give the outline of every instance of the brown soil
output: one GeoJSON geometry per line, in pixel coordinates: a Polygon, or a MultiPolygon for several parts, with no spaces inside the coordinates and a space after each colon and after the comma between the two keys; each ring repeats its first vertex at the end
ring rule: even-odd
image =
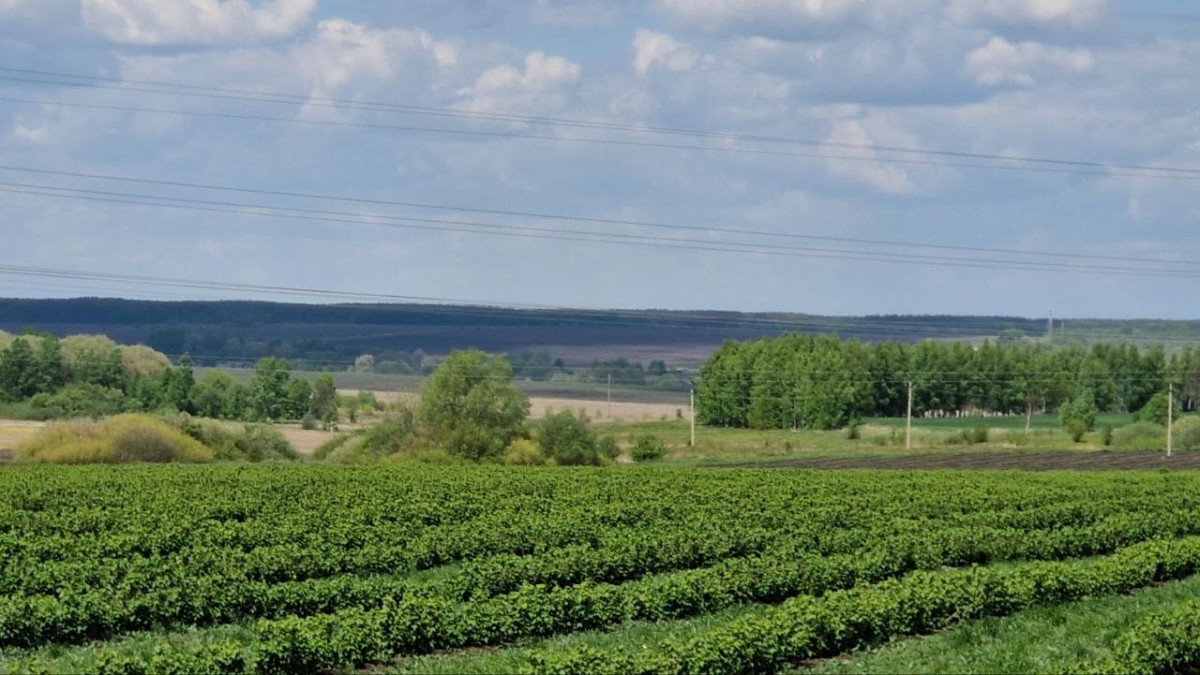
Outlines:
{"type": "Polygon", "coordinates": [[[1178,452],[1168,459],[1163,452],[1129,452],[978,453],[970,454],[935,454],[886,457],[859,457],[796,459],[737,465],[742,468],[853,469],[933,470],[937,469],[1049,471],[1054,470],[1200,470],[1200,452],[1178,452]]]}

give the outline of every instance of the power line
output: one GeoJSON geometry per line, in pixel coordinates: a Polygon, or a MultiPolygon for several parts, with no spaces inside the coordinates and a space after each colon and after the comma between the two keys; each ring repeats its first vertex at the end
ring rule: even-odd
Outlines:
{"type": "Polygon", "coordinates": [[[294,219],[342,224],[376,225],[443,232],[455,232],[537,239],[544,239],[659,247],[714,252],[908,264],[959,268],[1081,273],[1143,277],[1200,278],[1200,271],[1191,271],[959,257],[830,249],[776,245],[768,248],[761,245],[727,241],[709,242],[642,235],[595,232],[485,223],[282,207],[267,205],[180,198],[50,186],[0,182],[0,192],[175,209],[179,210],[294,219]]]}
{"type": "Polygon", "coordinates": [[[136,178],[101,174],[0,165],[0,170],[36,174],[215,191],[352,203],[379,206],[391,206],[459,212],[556,220],[597,224],[606,224],[748,236],[861,244],[875,246],[889,246],[1028,256],[1175,265],[1200,266],[1200,261],[1058,252],[971,246],[961,246],[931,243],[801,234],[722,227],[711,227],[643,221],[467,207],[375,199],[356,198],[305,192],[282,191],[188,182],[136,178]]]}
{"type": "Polygon", "coordinates": [[[860,162],[985,169],[1007,171],[1097,175],[1108,177],[1132,177],[1181,180],[1200,180],[1200,174],[1155,173],[1125,170],[1095,170],[1066,168],[1047,166],[1012,166],[897,158],[870,157],[720,146],[705,146],[600,138],[554,136],[513,132],[455,129],[420,126],[277,117],[266,115],[167,109],[40,100],[12,97],[0,97],[0,102],[55,106],[70,108],[169,115],[204,118],[271,122],[293,124],[457,135],[467,137],[487,137],[546,141],[598,145],[730,153],[751,155],[810,158],[860,162]]]}
{"type": "Polygon", "coordinates": [[[512,122],[652,134],[659,134],[857,150],[911,154],[915,155],[1039,164],[1096,169],[1164,172],[1200,176],[1200,169],[1181,167],[1129,164],[957,151],[930,150],[921,148],[749,134],[726,131],[689,129],[677,127],[654,126],[552,117],[469,111],[438,107],[291,94],[258,90],[239,89],[144,80],[135,80],[6,67],[0,67],[5,72],[81,80],[86,82],[58,81],[24,77],[0,76],[0,80],[39,84],[164,94],[257,102],[282,103],[342,109],[378,111],[472,120],[512,122]]]}

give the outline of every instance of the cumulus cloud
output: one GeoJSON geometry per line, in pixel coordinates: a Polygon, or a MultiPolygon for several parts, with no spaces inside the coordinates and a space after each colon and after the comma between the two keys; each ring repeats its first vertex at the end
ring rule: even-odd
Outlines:
{"type": "Polygon", "coordinates": [[[708,32],[743,34],[757,34],[792,38],[812,35],[816,31],[826,30],[833,26],[870,20],[889,13],[904,4],[895,0],[658,0],[657,7],[670,17],[683,25],[708,32]]]}
{"type": "Polygon", "coordinates": [[[143,45],[200,44],[250,42],[290,36],[307,23],[316,8],[316,0],[269,0],[259,5],[252,4],[247,0],[82,0],[81,13],[85,25],[116,42],[143,45]]]}
{"type": "Polygon", "coordinates": [[[1054,26],[1079,27],[1087,25],[1103,17],[1110,9],[1111,0],[955,0],[948,6],[951,16],[963,22],[992,22],[1011,25],[1054,26]]]}
{"type": "Polygon", "coordinates": [[[1069,49],[1050,47],[1034,42],[1010,42],[1000,37],[992,37],[986,45],[970,52],[965,59],[967,72],[981,85],[1031,87],[1036,85],[1039,73],[1054,76],[1065,73],[1078,74],[1091,70],[1097,61],[1089,49],[1069,49]]]}
{"type": "Polygon", "coordinates": [[[827,164],[834,173],[866,185],[884,194],[906,194],[913,191],[913,185],[905,171],[894,165],[889,165],[876,161],[878,154],[868,146],[874,145],[875,141],[868,132],[863,123],[857,120],[846,119],[836,121],[827,141],[843,148],[838,153],[857,159],[852,160],[834,159],[827,160],[827,164]]]}
{"type": "Polygon", "coordinates": [[[472,86],[461,91],[467,107],[473,110],[493,112],[513,112],[559,108],[565,103],[564,90],[578,82],[581,74],[581,66],[565,58],[535,50],[526,56],[523,69],[507,64],[487,69],[479,75],[472,86]]]}
{"type": "Polygon", "coordinates": [[[637,72],[644,75],[653,68],[657,67],[667,71],[677,73],[689,71],[697,65],[699,57],[689,45],[680,42],[666,34],[640,28],[635,33],[633,41],[634,55],[633,66],[637,72]]]}

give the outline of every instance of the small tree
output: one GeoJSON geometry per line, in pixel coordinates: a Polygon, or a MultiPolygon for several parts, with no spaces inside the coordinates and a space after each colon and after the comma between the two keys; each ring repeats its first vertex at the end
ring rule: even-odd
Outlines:
{"type": "Polygon", "coordinates": [[[421,425],[430,438],[451,454],[473,460],[498,459],[511,442],[521,434],[529,408],[529,399],[513,386],[511,364],[502,357],[487,354],[479,350],[453,351],[423,385],[418,415],[421,425]]]}
{"type": "Polygon", "coordinates": [[[288,386],[291,378],[290,367],[287,361],[274,356],[261,359],[256,363],[255,371],[251,378],[250,389],[251,406],[255,418],[261,420],[277,420],[286,417],[288,405],[288,386]]]}
{"type": "MultiPolygon", "coordinates": [[[[1168,395],[1164,393],[1159,393],[1151,397],[1141,410],[1135,413],[1134,420],[1141,422],[1149,422],[1163,426],[1167,424],[1168,416],[1167,412],[1168,404],[1168,395]]],[[[1182,412],[1177,396],[1173,403],[1173,417],[1177,420],[1182,412]]]]}
{"type": "Polygon", "coordinates": [[[1098,411],[1092,395],[1090,391],[1084,391],[1075,398],[1063,404],[1060,409],[1060,421],[1063,427],[1071,437],[1074,442],[1080,442],[1084,434],[1093,429],[1098,411]]]}
{"type": "Polygon", "coordinates": [[[324,421],[331,412],[336,416],[337,406],[337,397],[336,386],[332,377],[327,374],[322,374],[316,378],[313,386],[311,406],[311,411],[314,417],[324,421]]]}
{"type": "Polygon", "coordinates": [[[639,462],[656,460],[664,456],[666,452],[666,448],[662,440],[656,436],[649,433],[638,438],[634,444],[631,451],[632,457],[635,461],[639,462]]]}
{"type": "Polygon", "coordinates": [[[598,463],[599,449],[597,438],[588,426],[585,418],[578,417],[568,410],[545,417],[542,422],[537,434],[537,442],[547,457],[562,465],[593,465],[598,463]]]}

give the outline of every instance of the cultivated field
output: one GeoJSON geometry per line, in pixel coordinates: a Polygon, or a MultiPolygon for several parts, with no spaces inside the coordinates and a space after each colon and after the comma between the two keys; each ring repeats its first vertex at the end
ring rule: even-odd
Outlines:
{"type": "MultiPolygon", "coordinates": [[[[830,472],[647,468],[353,467],[230,466],[8,467],[0,475],[0,672],[122,672],[289,673],[386,671],[411,673],[530,672],[744,673],[866,664],[901,660],[858,650],[941,631],[976,631],[980,621],[1010,620],[1008,650],[1022,653],[1026,671],[1171,672],[1195,664],[1196,625],[1186,601],[1200,565],[1200,474],[830,472]],[[1066,622],[1091,622],[1066,651],[1048,643],[1031,652],[1027,628],[1045,611],[1058,611],[1066,622]],[[1168,670],[1145,669],[1167,658],[1168,670]]],[[[961,649],[940,644],[962,673],[975,667],[961,649]]]]}

